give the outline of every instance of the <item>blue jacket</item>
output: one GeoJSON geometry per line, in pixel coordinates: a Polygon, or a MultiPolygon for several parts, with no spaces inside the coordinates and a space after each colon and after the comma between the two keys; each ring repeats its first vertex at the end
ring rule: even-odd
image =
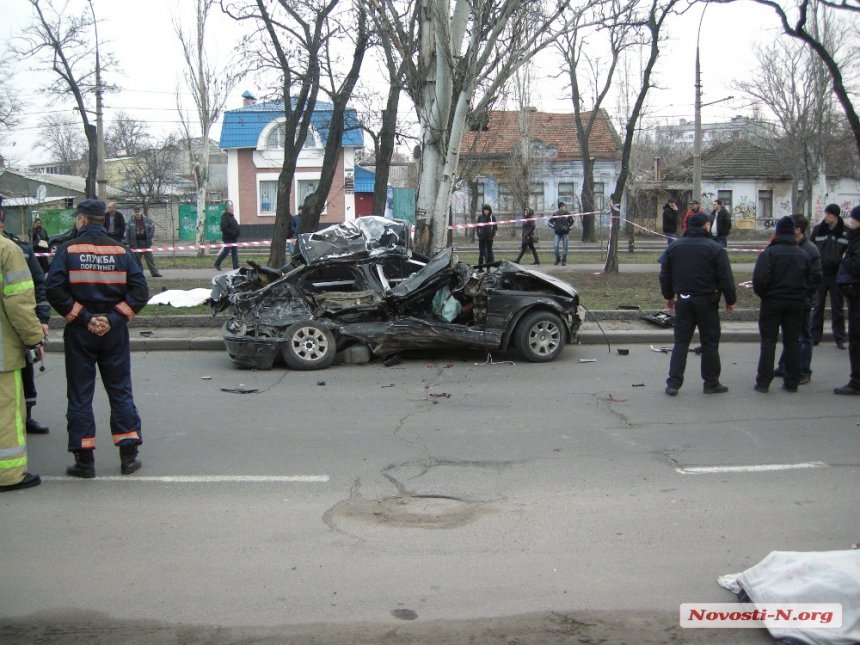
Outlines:
{"type": "Polygon", "coordinates": [[[58,249],[50,266],[47,282],[47,297],[50,304],[68,323],[86,327],[94,315],[106,315],[112,328],[125,325],[135,317],[147,303],[149,295],[148,287],[143,273],[128,248],[108,236],[103,226],[90,224],[81,228],[75,238],[64,244],[58,249]]]}

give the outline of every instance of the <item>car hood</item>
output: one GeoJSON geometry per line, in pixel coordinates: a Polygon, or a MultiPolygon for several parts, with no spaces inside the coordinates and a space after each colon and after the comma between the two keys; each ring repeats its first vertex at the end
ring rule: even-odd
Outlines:
{"type": "Polygon", "coordinates": [[[518,272],[527,274],[540,279],[572,297],[578,296],[576,289],[568,283],[561,280],[556,277],[540,271],[530,269],[508,261],[503,261],[500,267],[500,271],[511,270],[503,265],[510,265],[515,268],[518,272]]]}
{"type": "Polygon", "coordinates": [[[405,256],[409,255],[410,225],[406,221],[374,216],[367,216],[332,226],[316,232],[298,235],[297,243],[299,253],[307,265],[333,261],[353,261],[380,255],[400,255],[405,256]]]}

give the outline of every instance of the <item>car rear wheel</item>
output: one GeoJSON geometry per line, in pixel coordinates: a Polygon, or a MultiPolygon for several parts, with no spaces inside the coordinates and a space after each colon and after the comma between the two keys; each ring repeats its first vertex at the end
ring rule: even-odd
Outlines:
{"type": "Polygon", "coordinates": [[[283,347],[282,354],[285,362],[289,368],[297,370],[315,370],[324,369],[332,365],[335,357],[336,350],[334,334],[328,329],[311,320],[291,325],[286,332],[286,343],[283,347]]]}
{"type": "Polygon", "coordinates": [[[566,339],[566,331],[560,318],[551,312],[539,311],[527,315],[521,320],[515,331],[515,346],[524,359],[530,362],[548,362],[553,360],[562,352],[566,339]]]}

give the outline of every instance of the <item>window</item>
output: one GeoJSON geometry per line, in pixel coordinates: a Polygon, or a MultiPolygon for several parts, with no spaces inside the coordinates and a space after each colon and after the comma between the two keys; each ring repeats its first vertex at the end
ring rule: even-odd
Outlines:
{"type": "MultiPolygon", "coordinates": [[[[283,150],[285,144],[286,132],[285,123],[280,123],[271,130],[266,139],[266,149],[275,150],[283,150]]],[[[308,131],[306,139],[303,148],[312,148],[316,147],[316,136],[312,127],[308,131]]]]}
{"type": "Polygon", "coordinates": [[[595,210],[603,210],[605,205],[605,186],[604,182],[593,182],[593,196],[594,206],[595,210]]]}
{"type": "Polygon", "coordinates": [[[259,214],[263,215],[267,214],[271,215],[276,213],[277,207],[277,203],[278,181],[259,181],[259,194],[260,198],[259,209],[259,214]]]}
{"type": "Polygon", "coordinates": [[[758,208],[757,219],[764,221],[766,227],[772,225],[773,209],[773,191],[769,190],[760,190],[758,193],[758,208]]]}
{"type": "Polygon", "coordinates": [[[501,212],[510,212],[514,210],[514,197],[512,187],[507,184],[499,184],[499,196],[497,209],[500,213],[495,213],[497,218],[501,212]]]}
{"type": "Polygon", "coordinates": [[[544,212],[545,205],[544,202],[544,185],[540,182],[534,182],[530,184],[530,191],[528,207],[533,209],[537,215],[544,212]]]}
{"type": "MultiPolygon", "coordinates": [[[[307,197],[315,192],[318,186],[318,179],[314,179],[312,180],[297,180],[296,203],[299,206],[303,205],[307,197]]],[[[327,203],[323,200],[321,215],[326,214],[327,207],[327,203]]]]}
{"type": "Polygon", "coordinates": [[[717,199],[721,200],[725,209],[730,213],[732,213],[732,190],[717,190],[717,199]]]}
{"type": "Polygon", "coordinates": [[[556,209],[557,201],[564,201],[568,211],[573,212],[576,208],[578,201],[576,198],[576,185],[572,182],[559,182],[558,187],[558,195],[550,210],[555,211],[556,209]]]}

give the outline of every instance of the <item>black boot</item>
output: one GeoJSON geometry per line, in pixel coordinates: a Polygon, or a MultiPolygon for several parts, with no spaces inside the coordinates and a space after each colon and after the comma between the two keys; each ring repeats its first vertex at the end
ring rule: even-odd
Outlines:
{"type": "Polygon", "coordinates": [[[26,407],[26,432],[29,434],[46,434],[50,432],[49,427],[41,424],[32,418],[31,411],[34,404],[28,403],[26,407]]]}
{"type": "Polygon", "coordinates": [[[137,459],[138,451],[138,445],[120,445],[119,450],[121,462],[121,473],[124,475],[128,475],[133,473],[140,469],[142,465],[141,461],[137,459]]]}
{"type": "Polygon", "coordinates": [[[75,458],[75,465],[66,468],[66,472],[69,476],[81,478],[95,478],[94,455],[93,450],[87,449],[73,451],[75,458]]]}
{"type": "Polygon", "coordinates": [[[35,403],[27,403],[27,434],[48,434],[51,430],[48,426],[44,426],[32,417],[31,412],[35,403]]]}

